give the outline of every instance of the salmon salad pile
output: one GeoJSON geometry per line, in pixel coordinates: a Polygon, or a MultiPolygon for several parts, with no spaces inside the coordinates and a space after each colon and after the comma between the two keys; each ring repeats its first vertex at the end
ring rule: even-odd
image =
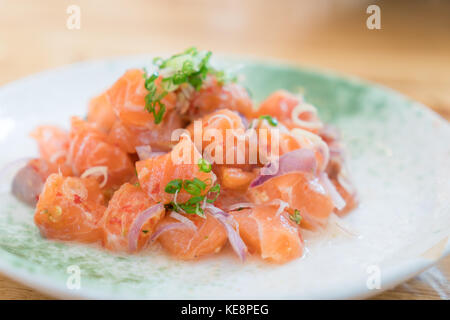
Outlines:
{"type": "Polygon", "coordinates": [[[303,96],[280,89],[272,93],[258,105],[253,102],[249,91],[240,83],[239,78],[212,66],[211,52],[191,48],[165,59],[156,57],[150,69],[129,69],[105,91],[90,100],[86,118],[72,117],[70,131],[54,125],[39,126],[30,133],[38,145],[40,157],[31,159],[16,174],[12,183],[12,193],[20,200],[35,208],[34,221],[42,237],[53,240],[83,243],[96,243],[113,252],[135,254],[155,245],[177,259],[190,260],[220,255],[228,246],[242,262],[250,255],[278,264],[286,263],[304,255],[304,231],[317,232],[326,227],[331,215],[343,216],[357,206],[357,195],[346,168],[344,150],[337,130],[321,121],[316,108],[304,100],[303,96]]]}

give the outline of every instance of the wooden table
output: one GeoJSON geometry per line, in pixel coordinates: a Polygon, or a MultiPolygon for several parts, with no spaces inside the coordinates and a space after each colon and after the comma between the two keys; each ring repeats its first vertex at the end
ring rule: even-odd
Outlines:
{"type": "MultiPolygon", "coordinates": [[[[381,7],[381,30],[369,30],[366,26],[366,8],[372,1],[338,1],[318,2],[295,0],[265,2],[254,0],[247,1],[175,0],[150,1],[144,0],[126,1],[90,0],[2,0],[0,4],[0,85],[38,71],[88,59],[154,52],[174,52],[193,45],[214,51],[284,59],[298,64],[330,69],[375,81],[395,89],[427,105],[444,117],[450,120],[450,1],[375,1],[381,7]],[[81,29],[67,30],[67,7],[73,3],[81,8],[81,29]]],[[[434,299],[449,298],[450,256],[433,269],[394,289],[377,296],[378,299],[434,299]],[[443,287],[439,293],[432,286],[443,287]]],[[[45,295],[0,276],[0,299],[46,299],[45,295]]]]}

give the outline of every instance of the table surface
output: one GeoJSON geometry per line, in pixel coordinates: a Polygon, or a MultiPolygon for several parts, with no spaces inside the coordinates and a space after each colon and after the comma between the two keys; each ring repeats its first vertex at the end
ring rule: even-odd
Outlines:
{"type": "MultiPolygon", "coordinates": [[[[312,2],[297,0],[265,2],[250,0],[243,3],[239,0],[219,1],[198,0],[132,1],[82,0],[73,1],[63,0],[2,0],[0,6],[0,85],[42,70],[88,59],[157,52],[179,51],[193,45],[218,52],[282,59],[299,64],[328,69],[357,76],[383,84],[425,104],[446,118],[450,120],[450,2],[440,1],[376,1],[381,10],[381,30],[369,30],[366,26],[366,9],[370,2],[362,1],[331,1],[312,2]],[[81,29],[71,31],[66,27],[67,7],[76,3],[81,9],[81,29]]],[[[376,296],[375,299],[450,299],[450,257],[446,257],[434,267],[407,282],[376,296]]],[[[0,275],[0,299],[48,299],[49,297],[0,275]]]]}

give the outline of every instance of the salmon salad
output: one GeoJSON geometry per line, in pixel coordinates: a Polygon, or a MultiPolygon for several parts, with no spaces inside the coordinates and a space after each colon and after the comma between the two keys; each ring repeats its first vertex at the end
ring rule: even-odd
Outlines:
{"type": "Polygon", "coordinates": [[[42,237],[50,240],[95,244],[112,252],[124,254],[143,253],[151,247],[157,247],[176,259],[193,260],[233,253],[243,263],[249,255],[271,263],[282,264],[302,257],[305,250],[304,234],[324,230],[333,215],[344,216],[358,205],[357,194],[349,176],[344,148],[337,129],[322,122],[316,107],[306,101],[303,95],[280,89],[267,95],[261,103],[254,102],[250,92],[242,83],[243,78],[213,64],[210,52],[189,48],[183,52],[164,58],[155,58],[148,68],[125,70],[120,79],[111,79],[110,87],[90,100],[84,118],[72,116],[69,130],[57,125],[40,125],[29,134],[37,142],[39,157],[30,159],[15,175],[11,189],[15,197],[34,208],[34,221],[42,237]]]}

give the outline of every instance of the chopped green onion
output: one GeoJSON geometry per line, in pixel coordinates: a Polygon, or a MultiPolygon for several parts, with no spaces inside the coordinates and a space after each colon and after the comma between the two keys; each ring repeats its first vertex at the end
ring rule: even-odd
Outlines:
{"type": "Polygon", "coordinates": [[[193,184],[194,183],[198,186],[203,190],[205,190],[207,185],[205,182],[197,178],[194,178],[193,180],[193,184]]]}
{"type": "MultiPolygon", "coordinates": [[[[165,192],[173,194],[179,191],[183,188],[187,192],[193,196],[184,203],[179,203],[171,202],[165,205],[165,210],[173,210],[179,213],[182,209],[182,212],[190,214],[196,214],[202,217],[205,217],[203,208],[201,207],[201,203],[205,201],[206,196],[201,194],[203,190],[206,190],[206,187],[210,185],[212,182],[210,178],[203,181],[197,178],[192,179],[194,180],[189,180],[175,179],[171,181],[167,184],[165,188],[165,192]]],[[[217,184],[211,188],[208,193],[216,193],[214,199],[206,199],[207,203],[213,203],[218,197],[220,193],[220,186],[221,185],[217,184]]]]}
{"type": "Polygon", "coordinates": [[[274,127],[278,125],[278,120],[275,118],[269,115],[262,115],[258,117],[260,118],[258,119],[263,119],[267,120],[270,125],[274,127]]]}
{"type": "Polygon", "coordinates": [[[206,160],[202,158],[200,160],[199,158],[198,164],[199,170],[203,172],[208,173],[211,171],[212,167],[210,163],[206,160]]]}
{"type": "Polygon", "coordinates": [[[189,180],[185,180],[183,183],[183,186],[184,190],[190,194],[195,196],[199,196],[201,193],[201,187],[193,181],[189,180]]]}
{"type": "Polygon", "coordinates": [[[209,191],[210,193],[213,192],[211,193],[216,193],[215,197],[212,199],[207,199],[208,204],[209,203],[212,203],[216,201],[220,194],[220,186],[221,185],[217,184],[216,185],[212,187],[209,191]]]}
{"type": "Polygon", "coordinates": [[[217,70],[210,65],[210,60],[212,53],[209,51],[198,51],[194,46],[179,54],[176,54],[165,60],[159,57],[153,58],[153,63],[159,70],[159,72],[153,72],[150,76],[144,68],[145,87],[148,92],[145,98],[145,109],[154,115],[154,119],[155,124],[159,124],[162,120],[167,107],[161,101],[167,93],[177,90],[180,85],[184,83],[188,83],[198,91],[201,87],[208,74],[214,75],[220,85],[229,82],[238,80],[229,76],[226,72],[221,70],[217,70]],[[160,74],[164,74],[161,85],[163,92],[158,96],[157,89],[155,82],[158,78],[160,74]]]}
{"type": "Polygon", "coordinates": [[[291,220],[299,225],[302,219],[302,215],[301,217],[300,212],[298,209],[295,209],[294,214],[290,215],[289,216],[290,220],[291,220]]]}
{"type": "Polygon", "coordinates": [[[175,194],[176,192],[181,190],[182,184],[183,183],[181,179],[176,179],[171,181],[166,185],[165,190],[165,192],[171,194],[175,194]]]}
{"type": "Polygon", "coordinates": [[[144,75],[145,83],[144,85],[148,92],[148,93],[145,97],[145,108],[148,112],[153,114],[155,124],[159,124],[161,122],[166,109],[165,105],[161,101],[165,96],[168,93],[166,92],[161,93],[163,94],[157,95],[157,90],[155,82],[159,75],[156,71],[149,76],[146,70],[144,68],[144,75]],[[158,106],[160,110],[156,111],[158,106]]]}

